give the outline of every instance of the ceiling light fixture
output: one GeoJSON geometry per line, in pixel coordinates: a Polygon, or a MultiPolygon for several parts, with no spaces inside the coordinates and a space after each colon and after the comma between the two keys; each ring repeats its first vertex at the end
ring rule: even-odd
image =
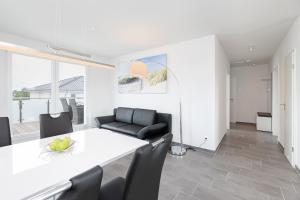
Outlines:
{"type": "Polygon", "coordinates": [[[91,58],[92,56],[88,54],[80,52],[79,52],[72,50],[64,48],[57,47],[49,45],[47,45],[48,48],[52,50],[57,54],[57,52],[68,53],[66,54],[71,54],[82,57],[91,58]]]}
{"type": "Polygon", "coordinates": [[[88,59],[75,57],[76,56],[63,55],[56,52],[54,53],[39,50],[31,48],[13,44],[4,42],[0,42],[0,50],[2,50],[20,54],[28,56],[32,56],[46,59],[75,64],[86,66],[95,67],[100,67],[105,68],[114,69],[115,66],[113,65],[102,63],[88,59]]]}

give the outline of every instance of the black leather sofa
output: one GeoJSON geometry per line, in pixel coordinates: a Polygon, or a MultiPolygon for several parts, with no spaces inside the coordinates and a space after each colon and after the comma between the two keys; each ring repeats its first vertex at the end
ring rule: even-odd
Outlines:
{"type": "Polygon", "coordinates": [[[149,139],[157,137],[165,134],[171,132],[172,122],[172,118],[171,114],[162,113],[158,113],[154,110],[141,109],[137,108],[130,108],[120,107],[114,109],[114,115],[108,116],[97,117],[96,119],[99,128],[107,129],[110,130],[130,135],[136,137],[140,139],[149,139]]]}

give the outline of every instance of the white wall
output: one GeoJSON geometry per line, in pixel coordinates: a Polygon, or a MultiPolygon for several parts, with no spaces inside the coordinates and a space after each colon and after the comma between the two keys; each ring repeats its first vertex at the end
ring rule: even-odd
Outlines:
{"type": "Polygon", "coordinates": [[[216,75],[215,84],[215,114],[216,114],[215,118],[216,128],[215,133],[216,135],[215,146],[218,146],[227,131],[228,124],[227,124],[229,120],[227,120],[229,111],[229,105],[228,107],[229,101],[229,96],[228,91],[229,93],[227,82],[227,76],[229,73],[230,68],[230,64],[226,54],[223,48],[217,38],[216,37],[215,44],[215,77],[216,75]]]}
{"type": "MultiPolygon", "coordinates": [[[[215,89],[215,79],[216,75],[215,68],[215,35],[193,40],[165,46],[145,51],[122,56],[117,59],[117,62],[126,62],[143,57],[161,54],[168,54],[168,66],[176,75],[179,79],[182,97],[183,129],[183,140],[185,144],[208,149],[215,150],[217,146],[216,141],[215,98],[216,94],[215,89]],[[205,138],[209,138],[207,142],[203,144],[205,138]]],[[[173,127],[174,141],[179,141],[179,118],[178,95],[178,87],[170,72],[168,75],[168,90],[167,94],[119,94],[117,86],[117,77],[115,77],[115,106],[125,106],[155,109],[159,112],[171,113],[173,116],[173,127]]]]}
{"type": "MultiPolygon", "coordinates": [[[[295,112],[296,116],[295,123],[296,127],[295,128],[295,136],[294,141],[295,141],[294,145],[295,151],[295,163],[299,168],[300,164],[300,137],[298,132],[299,128],[300,120],[299,115],[296,114],[300,112],[300,86],[299,88],[300,82],[300,17],[298,17],[298,18],[290,29],[288,33],[284,39],[281,43],[274,55],[272,61],[272,66],[278,71],[275,67],[279,65],[279,68],[282,68],[284,66],[284,62],[286,57],[290,52],[291,50],[296,49],[296,64],[295,68],[296,78],[296,87],[295,91],[296,93],[295,112]]],[[[280,132],[280,130],[275,130],[278,134],[280,143],[283,144],[284,138],[283,132],[280,132]]],[[[278,117],[273,119],[273,125],[274,123],[278,124],[279,122],[279,118],[278,117]]],[[[274,110],[275,108],[278,114],[278,109],[276,109],[279,105],[274,105],[274,110]]],[[[279,129],[278,125],[276,128],[279,129]]],[[[280,103],[279,101],[276,103],[280,103]]]]}
{"type": "Polygon", "coordinates": [[[88,125],[92,127],[96,127],[95,117],[100,116],[109,115],[113,113],[113,96],[114,92],[113,88],[114,74],[114,70],[87,67],[86,72],[86,89],[87,121],[88,125]]]}
{"type": "Polygon", "coordinates": [[[269,65],[259,65],[255,66],[251,66],[231,67],[231,76],[236,79],[236,100],[234,105],[235,113],[236,114],[235,119],[237,122],[256,123],[257,112],[271,112],[271,71],[269,65]]]}

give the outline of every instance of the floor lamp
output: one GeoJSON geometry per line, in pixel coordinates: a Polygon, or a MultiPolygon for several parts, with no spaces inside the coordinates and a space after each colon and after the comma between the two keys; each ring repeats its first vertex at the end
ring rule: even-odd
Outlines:
{"type": "Polygon", "coordinates": [[[170,72],[175,80],[177,84],[178,90],[179,108],[179,116],[180,134],[180,144],[172,144],[170,154],[176,156],[182,156],[186,154],[187,150],[183,143],[182,128],[182,107],[181,92],[180,83],[175,73],[168,67],[167,66],[168,72],[170,72]]]}
{"type": "MultiPolygon", "coordinates": [[[[186,154],[187,150],[183,143],[182,128],[182,107],[181,92],[180,83],[175,73],[168,67],[160,63],[154,62],[154,64],[157,64],[167,68],[168,72],[172,75],[176,82],[178,89],[179,110],[179,116],[180,134],[180,143],[178,144],[172,144],[170,152],[171,155],[178,156],[182,156],[186,154]]],[[[131,63],[131,67],[136,69],[138,70],[134,70],[135,72],[131,74],[133,75],[136,75],[140,77],[144,77],[146,73],[146,64],[140,61],[134,61],[131,63]]]]}

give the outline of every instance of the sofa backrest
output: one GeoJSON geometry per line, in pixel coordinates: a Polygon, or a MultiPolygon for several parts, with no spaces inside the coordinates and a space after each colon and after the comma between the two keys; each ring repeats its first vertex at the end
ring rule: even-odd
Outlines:
{"type": "Polygon", "coordinates": [[[136,108],[135,110],[134,108],[133,119],[133,124],[144,126],[149,126],[154,124],[155,122],[156,116],[156,112],[155,110],[141,109],[136,108]]]}
{"type": "Polygon", "coordinates": [[[121,122],[130,123],[131,125],[133,116],[134,109],[130,108],[120,107],[116,109],[116,114],[115,112],[116,120],[117,121],[121,122]]]}
{"type": "MultiPolygon", "coordinates": [[[[137,110],[142,111],[140,110],[147,111],[154,111],[152,110],[140,109],[134,108],[136,109],[130,108],[119,107],[114,109],[114,114],[116,117],[116,119],[117,121],[123,120],[122,122],[130,123],[134,123],[133,121],[134,111],[137,110]],[[119,120],[117,118],[117,113],[122,116],[119,116],[119,120]],[[123,115],[128,117],[124,117],[125,119],[122,118],[123,115]],[[119,113],[118,112],[119,109],[119,113]],[[131,113],[132,111],[132,115],[131,113]],[[126,113],[128,114],[125,114],[126,113]],[[126,120],[127,119],[129,120],[126,120]]],[[[167,128],[169,133],[172,133],[172,115],[167,113],[157,113],[155,110],[155,116],[153,124],[158,123],[165,123],[168,125],[167,128]]],[[[140,114],[138,111],[136,114],[140,114]]],[[[136,115],[136,117],[138,116],[140,115],[136,115]]],[[[149,118],[150,120],[150,117],[149,118]]]]}

